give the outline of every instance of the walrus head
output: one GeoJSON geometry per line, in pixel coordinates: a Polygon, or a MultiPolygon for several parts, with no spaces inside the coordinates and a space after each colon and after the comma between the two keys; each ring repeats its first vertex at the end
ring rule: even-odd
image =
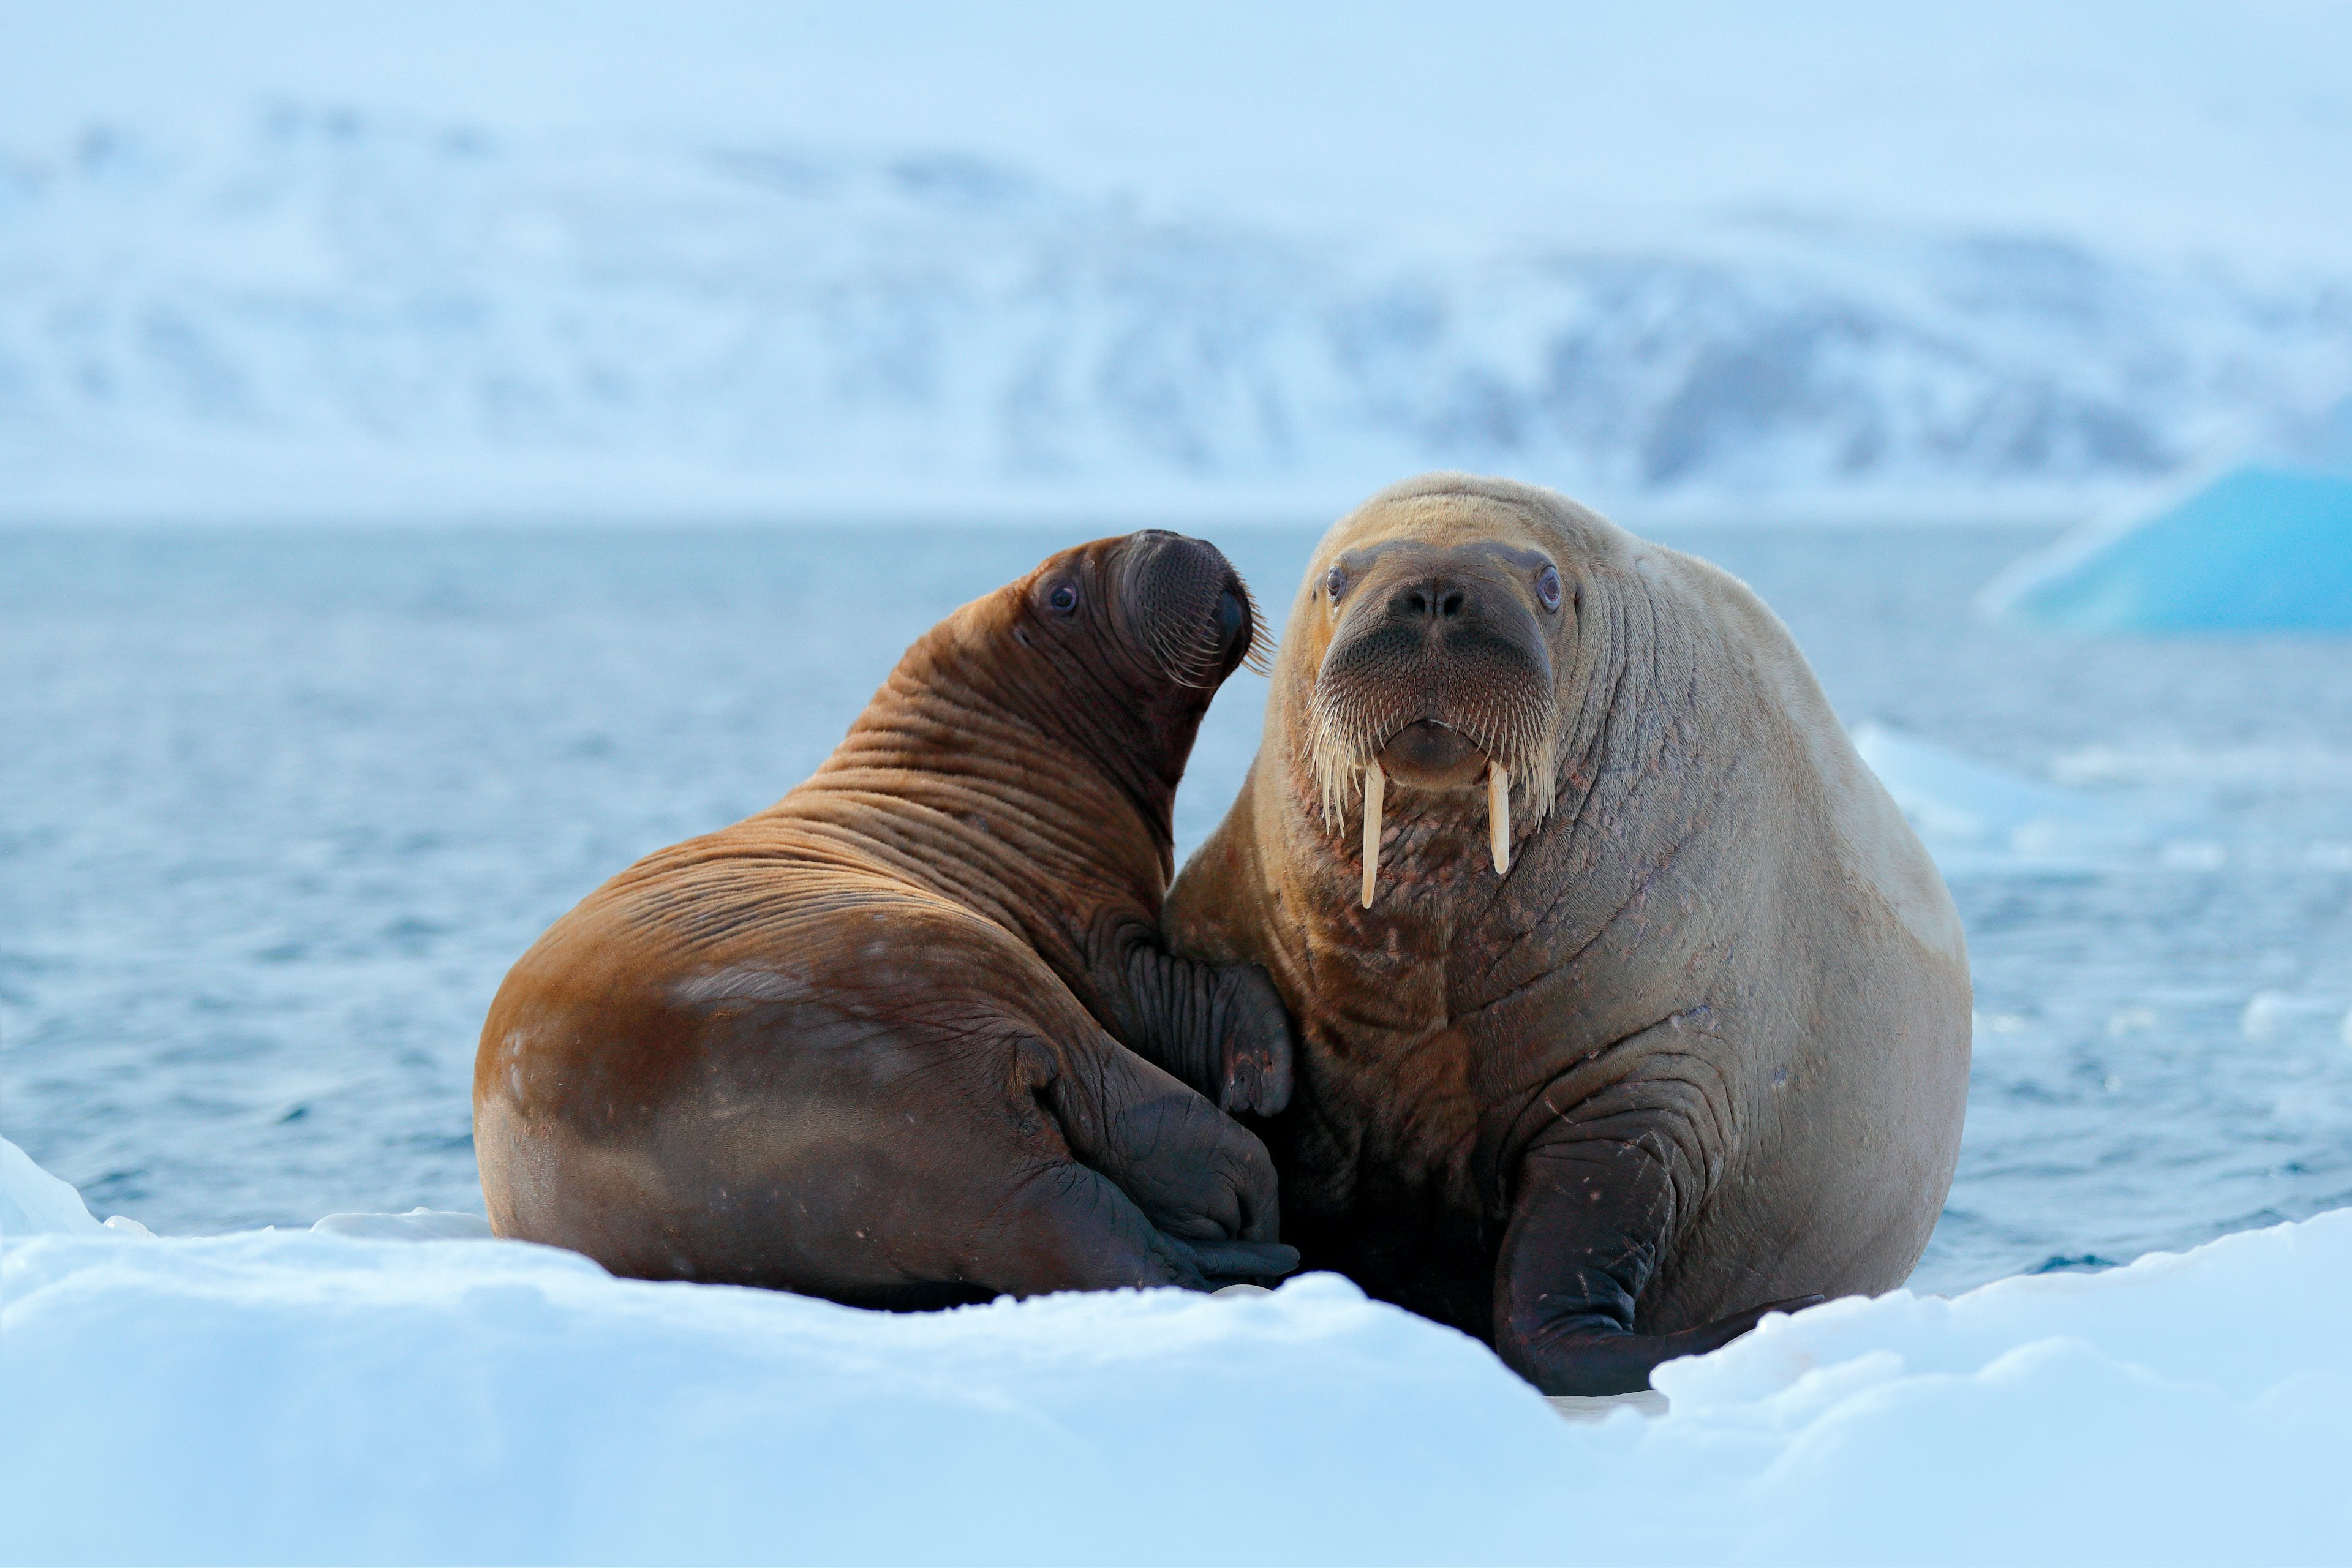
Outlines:
{"type": "Polygon", "coordinates": [[[1078,546],[1058,552],[1005,592],[1016,608],[1013,636],[1056,665],[1079,657],[1097,670],[1120,678],[1140,696],[1170,688],[1206,700],[1234,669],[1245,664],[1264,674],[1271,642],[1250,591],[1222,552],[1208,542],[1162,530],[1145,530],[1078,546]]]}
{"type": "Polygon", "coordinates": [[[1072,547],[1047,559],[1026,576],[967,607],[933,635],[970,656],[957,660],[964,682],[989,689],[999,703],[1090,756],[1160,816],[1183,770],[1199,721],[1222,682],[1244,664],[1265,671],[1271,643],[1250,591],[1223,554],[1209,542],[1164,531],[1148,530],[1072,547]]]}
{"type": "Polygon", "coordinates": [[[1349,796],[1363,798],[1363,903],[1370,908],[1376,889],[1381,833],[1389,784],[1458,799],[1460,810],[1474,811],[1484,795],[1489,852],[1498,875],[1509,870],[1515,796],[1526,828],[1540,823],[1555,799],[1559,735],[1559,675],[1573,647],[1579,598],[1561,536],[1512,498],[1440,475],[1382,493],[1335,528],[1318,552],[1293,621],[1293,658],[1314,658],[1304,750],[1328,827],[1340,832],[1349,796]]]}

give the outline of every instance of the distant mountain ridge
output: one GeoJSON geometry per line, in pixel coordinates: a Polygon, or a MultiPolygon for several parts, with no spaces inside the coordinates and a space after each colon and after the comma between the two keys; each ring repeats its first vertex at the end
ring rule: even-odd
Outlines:
{"type": "Polygon", "coordinates": [[[1648,242],[1534,243],[1473,258],[1154,212],[974,156],[795,148],[530,140],[288,104],[209,147],[95,128],[67,149],[0,151],[0,515],[96,515],[188,504],[335,510],[341,484],[500,510],[608,500],[789,506],[797,499],[948,495],[1354,493],[1417,468],[1500,468],[1596,494],[1729,505],[1911,493],[1988,507],[2144,484],[2310,418],[2352,386],[2352,279],[2244,278],[2100,256],[2056,242],[1762,222],[1648,242]]]}

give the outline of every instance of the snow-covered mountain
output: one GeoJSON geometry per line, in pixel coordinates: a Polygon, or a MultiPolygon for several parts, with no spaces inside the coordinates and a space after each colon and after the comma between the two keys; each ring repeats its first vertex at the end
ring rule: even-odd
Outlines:
{"type": "Polygon", "coordinates": [[[1387,479],[1433,465],[1509,470],[1600,498],[1703,508],[2039,509],[2152,480],[2304,420],[2352,388],[2352,279],[2137,263],[2054,240],[1763,220],[1635,237],[1557,221],[1559,239],[1475,249],[1222,219],[961,153],[605,136],[563,140],[287,104],[213,142],[98,126],[68,144],[0,149],[0,515],[893,510],[1052,500],[1202,507],[1298,497],[1337,505],[1387,479]]]}

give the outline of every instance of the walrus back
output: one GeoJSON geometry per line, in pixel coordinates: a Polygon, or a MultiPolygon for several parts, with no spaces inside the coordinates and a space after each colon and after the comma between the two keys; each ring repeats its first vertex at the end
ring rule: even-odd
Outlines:
{"type": "Polygon", "coordinates": [[[888,1194],[928,1185],[998,1137],[1005,1062],[1025,1034],[1093,1027],[1031,951],[998,926],[937,895],[870,870],[762,857],[704,856],[655,873],[624,874],[562,920],[515,966],[490,1009],[476,1068],[477,1143],[493,1227],[502,1234],[572,1247],[626,1275],[772,1285],[875,1305],[932,1305],[960,1260],[909,1255],[888,1194]]]}

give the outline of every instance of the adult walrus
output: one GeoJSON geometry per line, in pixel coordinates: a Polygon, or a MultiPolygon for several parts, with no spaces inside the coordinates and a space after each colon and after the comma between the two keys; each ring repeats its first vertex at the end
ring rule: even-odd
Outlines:
{"type": "Polygon", "coordinates": [[[1224,556],[1206,543],[1156,531],[1076,547],[955,614],[914,644],[826,764],[776,805],[733,826],[651,855],[604,884],[548,931],[507,976],[486,1021],[475,1070],[475,1139],[495,1231],[577,1249],[622,1274],[773,1286],[864,1305],[909,1308],[1069,1289],[1211,1282],[1287,1272],[1297,1255],[1278,1243],[1275,1173],[1258,1140],[1134,1047],[1240,1110],[1277,1110],[1287,1095],[1287,1024],[1263,974],[1171,960],[1160,947],[1156,916],[1171,868],[1171,796],[1211,695],[1259,643],[1255,608],[1224,556]]]}
{"type": "Polygon", "coordinates": [[[1268,967],[1298,1026],[1295,1102],[1266,1131],[1283,1183],[1286,1232],[1309,1267],[1340,1269],[1374,1293],[1489,1341],[1509,1364],[1549,1394],[1638,1390],[1659,1362],[1726,1343],[1774,1307],[1899,1284],[1923,1248],[1954,1172],[1969,1056],[1969,986],[1957,912],[1923,847],[1853,750],[1784,626],[1742,584],[1704,563],[1641,541],[1559,495],[1505,481],[1435,474],[1387,489],[1336,525],[1318,549],[1277,657],[1261,752],[1232,812],[1178,879],[1163,917],[1177,952],[1268,967]]]}

